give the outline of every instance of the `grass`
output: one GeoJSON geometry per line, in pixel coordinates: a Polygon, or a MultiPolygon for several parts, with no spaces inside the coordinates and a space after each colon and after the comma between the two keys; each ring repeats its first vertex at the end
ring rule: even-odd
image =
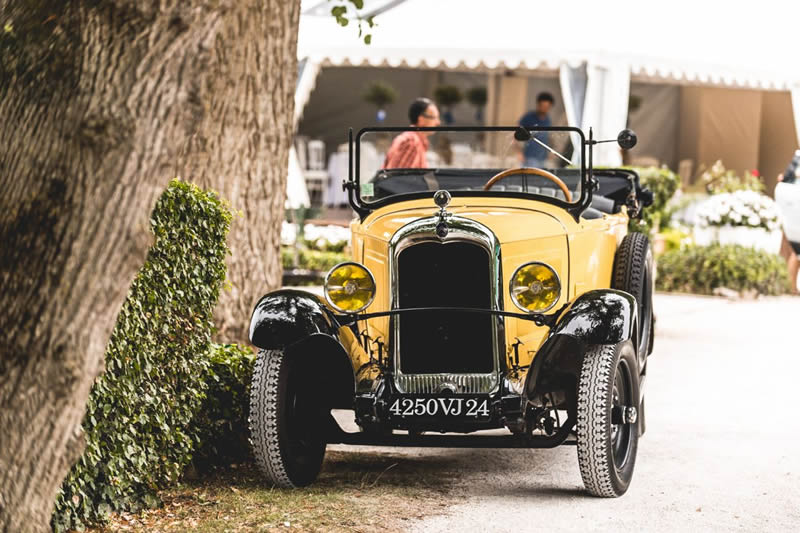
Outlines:
{"type": "Polygon", "coordinates": [[[447,505],[450,482],[457,474],[456,464],[440,457],[420,457],[390,453],[369,453],[330,451],[327,455],[323,470],[317,482],[308,488],[289,490],[273,488],[264,479],[253,464],[244,464],[230,470],[216,472],[161,493],[164,504],[160,509],[142,511],[138,514],[122,513],[114,516],[106,527],[92,530],[96,532],[127,531],[170,532],[262,532],[285,531],[337,532],[404,531],[409,524],[408,520],[442,512],[447,505]]]}

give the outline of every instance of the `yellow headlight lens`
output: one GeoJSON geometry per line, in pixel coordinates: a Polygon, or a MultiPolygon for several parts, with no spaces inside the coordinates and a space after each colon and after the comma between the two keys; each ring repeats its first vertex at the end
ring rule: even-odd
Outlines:
{"type": "Polygon", "coordinates": [[[561,286],[557,273],[549,266],[543,263],[533,262],[521,266],[513,274],[510,284],[510,295],[515,304],[524,311],[535,313],[545,312],[554,306],[560,297],[561,286]]]}
{"type": "Polygon", "coordinates": [[[372,301],[375,295],[376,289],[374,278],[367,268],[357,263],[348,262],[337,265],[327,275],[324,286],[324,291],[327,301],[337,310],[343,312],[358,312],[366,308],[372,301]]]}

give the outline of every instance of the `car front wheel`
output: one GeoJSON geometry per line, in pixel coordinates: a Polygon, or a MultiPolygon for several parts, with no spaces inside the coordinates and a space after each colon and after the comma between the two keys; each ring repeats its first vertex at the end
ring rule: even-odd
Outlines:
{"type": "Polygon", "coordinates": [[[618,497],[626,492],[631,481],[635,463],[639,435],[637,421],[639,406],[639,386],[635,351],[630,340],[616,345],[594,345],[587,348],[582,366],[578,388],[577,431],[578,457],[581,474],[586,489],[593,495],[601,497],[618,497]]]}
{"type": "Polygon", "coordinates": [[[258,355],[253,375],[250,397],[250,428],[252,449],[259,468],[275,486],[288,488],[306,486],[313,482],[319,474],[326,449],[324,430],[325,413],[315,392],[303,379],[303,374],[299,365],[292,363],[281,350],[261,350],[258,355]]]}

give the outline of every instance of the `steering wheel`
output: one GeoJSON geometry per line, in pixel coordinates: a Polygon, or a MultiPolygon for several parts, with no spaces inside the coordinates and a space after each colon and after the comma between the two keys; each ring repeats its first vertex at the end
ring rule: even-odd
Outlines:
{"type": "Polygon", "coordinates": [[[501,180],[509,176],[520,174],[537,175],[548,179],[556,184],[564,194],[567,201],[572,202],[572,196],[570,191],[564,182],[557,176],[545,170],[539,168],[523,167],[519,168],[514,168],[499,172],[488,180],[483,189],[485,191],[490,190],[492,186],[501,180]]]}

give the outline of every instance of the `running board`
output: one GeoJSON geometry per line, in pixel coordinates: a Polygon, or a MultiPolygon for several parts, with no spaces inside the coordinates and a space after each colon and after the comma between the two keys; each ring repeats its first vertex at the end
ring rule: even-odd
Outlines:
{"type": "Polygon", "coordinates": [[[399,434],[381,435],[362,432],[350,433],[339,430],[338,434],[332,434],[328,441],[332,444],[341,444],[361,446],[410,447],[445,448],[553,448],[562,445],[575,445],[577,441],[567,439],[575,424],[574,420],[568,419],[565,423],[557,432],[550,436],[494,435],[418,435],[399,434]]]}

